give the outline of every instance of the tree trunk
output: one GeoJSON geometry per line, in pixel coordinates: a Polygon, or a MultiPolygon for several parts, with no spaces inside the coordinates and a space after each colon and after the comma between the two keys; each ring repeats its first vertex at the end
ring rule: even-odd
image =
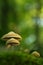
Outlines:
{"type": "Polygon", "coordinates": [[[38,23],[40,19],[41,7],[41,1],[39,0],[37,0],[37,6],[36,10],[37,8],[36,19],[35,29],[36,41],[36,46],[38,51],[40,52],[41,46],[40,47],[39,36],[39,27],[38,23]]]}
{"type": "Polygon", "coordinates": [[[2,12],[1,20],[2,32],[1,31],[2,35],[6,33],[8,29],[8,23],[7,19],[8,9],[8,5],[6,0],[4,0],[3,3],[5,5],[3,5],[1,10],[2,12]]]}

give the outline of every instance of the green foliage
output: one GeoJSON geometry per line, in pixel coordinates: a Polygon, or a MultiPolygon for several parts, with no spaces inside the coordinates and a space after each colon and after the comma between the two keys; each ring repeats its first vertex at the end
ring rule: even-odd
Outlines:
{"type": "Polygon", "coordinates": [[[43,59],[41,58],[37,58],[33,56],[28,54],[21,51],[17,51],[10,49],[5,49],[7,50],[3,49],[5,50],[0,50],[0,65],[43,65],[43,59]]]}
{"type": "MultiPolygon", "coordinates": [[[[31,49],[31,50],[35,49],[39,51],[42,55],[43,57],[43,24],[41,23],[43,20],[43,0],[0,0],[0,39],[2,36],[3,35],[9,32],[9,31],[13,31],[17,33],[21,34],[21,35],[23,39],[22,40],[22,44],[20,44],[24,47],[27,47],[31,49]],[[37,23],[34,22],[38,22],[38,26],[37,24],[36,26],[37,23]],[[36,16],[36,20],[35,18],[36,16]],[[41,18],[41,22],[40,20],[41,18]]],[[[0,40],[0,45],[5,45],[5,42],[4,42],[0,40]]]]}

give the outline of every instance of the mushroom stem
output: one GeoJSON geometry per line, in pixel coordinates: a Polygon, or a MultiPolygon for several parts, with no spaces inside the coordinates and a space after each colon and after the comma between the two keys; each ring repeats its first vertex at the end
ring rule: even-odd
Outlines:
{"type": "Polygon", "coordinates": [[[7,45],[7,48],[10,48],[11,46],[12,45],[7,45]]]}

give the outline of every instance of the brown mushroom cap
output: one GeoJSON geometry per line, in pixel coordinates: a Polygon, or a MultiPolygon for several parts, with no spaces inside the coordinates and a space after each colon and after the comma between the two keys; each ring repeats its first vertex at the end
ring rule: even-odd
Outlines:
{"type": "Polygon", "coordinates": [[[13,38],[20,40],[23,38],[18,34],[11,31],[12,32],[9,32],[8,34],[2,35],[4,36],[0,39],[7,40],[13,38]]]}
{"type": "Polygon", "coordinates": [[[21,43],[19,41],[13,38],[9,39],[6,43],[6,45],[19,45],[21,43]]]}

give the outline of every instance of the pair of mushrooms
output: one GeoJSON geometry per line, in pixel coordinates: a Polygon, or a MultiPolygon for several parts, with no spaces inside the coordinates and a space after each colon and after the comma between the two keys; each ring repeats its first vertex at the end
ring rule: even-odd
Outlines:
{"type": "Polygon", "coordinates": [[[6,41],[7,48],[11,47],[12,46],[19,45],[20,43],[20,41],[22,38],[20,35],[11,31],[12,32],[6,33],[8,34],[3,35],[1,39],[5,41],[6,41]]]}

